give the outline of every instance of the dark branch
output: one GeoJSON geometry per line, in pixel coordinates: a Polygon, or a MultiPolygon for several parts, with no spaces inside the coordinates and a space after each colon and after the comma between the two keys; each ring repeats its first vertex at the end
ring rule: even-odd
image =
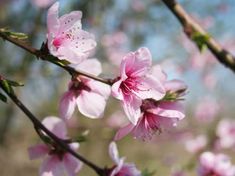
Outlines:
{"type": "Polygon", "coordinates": [[[106,169],[103,169],[97,166],[93,163],[77,153],[69,147],[69,146],[64,140],[59,138],[46,128],[30,111],[17,97],[14,93],[8,91],[4,85],[3,84],[4,79],[0,74],[0,87],[11,99],[24,113],[31,121],[36,129],[39,129],[46,133],[56,144],[72,155],[76,158],[83,162],[85,164],[93,169],[98,175],[103,176],[107,175],[106,172],[107,172],[106,169]]]}
{"type": "Polygon", "coordinates": [[[229,52],[221,47],[221,45],[213,38],[193,19],[183,8],[176,0],[162,0],[165,5],[170,9],[173,14],[174,14],[181,24],[183,28],[185,33],[192,39],[192,35],[195,33],[198,33],[204,36],[210,36],[208,39],[209,40],[205,40],[205,44],[214,55],[220,63],[221,63],[232,70],[234,73],[235,71],[235,57],[229,52]]]}
{"type": "Polygon", "coordinates": [[[57,63],[59,62],[54,62],[56,61],[48,58],[52,56],[47,54],[49,53],[44,53],[40,50],[38,50],[32,47],[26,43],[21,40],[16,39],[11,37],[7,35],[0,29],[0,36],[1,38],[10,42],[23,49],[32,54],[38,58],[40,58],[43,60],[49,61],[50,62],[62,68],[67,71],[72,75],[80,75],[85,76],[94,80],[110,85],[112,85],[113,82],[112,79],[107,79],[101,78],[85,72],[76,70],[74,68],[64,65],[57,63]]]}

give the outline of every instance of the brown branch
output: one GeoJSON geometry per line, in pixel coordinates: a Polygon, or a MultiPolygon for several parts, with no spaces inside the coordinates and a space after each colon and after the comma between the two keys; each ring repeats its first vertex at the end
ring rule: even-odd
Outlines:
{"type": "Polygon", "coordinates": [[[234,72],[235,72],[235,57],[229,52],[223,48],[221,46],[217,41],[209,35],[183,8],[176,0],[162,0],[165,5],[170,9],[173,14],[174,14],[181,24],[183,28],[185,33],[192,39],[192,36],[195,32],[198,33],[203,36],[210,36],[208,39],[209,40],[205,40],[205,44],[214,55],[220,63],[229,68],[234,72]]]}
{"type": "Polygon", "coordinates": [[[75,157],[94,170],[98,175],[102,176],[106,176],[107,174],[107,170],[99,167],[93,163],[77,153],[69,147],[69,146],[64,140],[59,138],[45,127],[31,112],[17,97],[13,92],[9,92],[4,85],[3,82],[5,80],[0,74],[0,87],[11,99],[24,113],[31,121],[36,129],[39,129],[45,132],[58,146],[62,148],[69,153],[75,157]]]}
{"type": "Polygon", "coordinates": [[[72,75],[80,75],[85,76],[92,79],[106,84],[111,85],[113,84],[113,80],[111,79],[106,79],[95,76],[89,73],[84,72],[79,70],[79,71],[74,69],[74,68],[64,65],[61,64],[55,60],[50,59],[48,58],[52,56],[47,53],[46,54],[40,50],[34,48],[29,45],[21,40],[16,39],[11,37],[7,35],[0,29],[0,37],[5,40],[6,40],[23,49],[37,57],[52,63],[62,68],[68,72],[72,75]]]}

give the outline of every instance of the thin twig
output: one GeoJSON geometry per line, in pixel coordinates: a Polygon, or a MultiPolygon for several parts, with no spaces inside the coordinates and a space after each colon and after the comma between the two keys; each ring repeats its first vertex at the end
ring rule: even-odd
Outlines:
{"type": "Polygon", "coordinates": [[[56,144],[72,155],[76,158],[83,162],[85,164],[93,169],[97,174],[101,176],[105,176],[106,174],[106,170],[102,168],[99,167],[93,163],[77,153],[69,147],[69,145],[59,138],[45,127],[31,112],[17,97],[15,94],[8,91],[3,84],[3,82],[1,82],[5,79],[0,75],[0,86],[1,88],[11,99],[25,114],[31,121],[35,127],[35,128],[40,129],[46,133],[56,144]]]}
{"type": "Polygon", "coordinates": [[[220,63],[221,63],[232,70],[234,73],[235,71],[235,57],[229,52],[223,48],[221,46],[216,40],[209,35],[184,9],[176,0],[162,0],[162,1],[171,11],[174,14],[181,24],[183,28],[185,33],[189,36],[190,39],[192,39],[192,36],[195,32],[200,34],[204,36],[209,36],[208,40],[204,40],[205,44],[214,55],[220,63]]]}
{"type": "Polygon", "coordinates": [[[40,58],[43,60],[49,61],[50,62],[62,68],[67,71],[72,75],[80,75],[85,76],[94,80],[110,85],[114,84],[113,83],[112,79],[106,79],[95,76],[89,73],[84,72],[80,70],[79,71],[74,69],[74,68],[64,65],[60,64],[59,63],[54,61],[55,60],[48,59],[50,55],[44,53],[40,50],[36,49],[32,47],[26,43],[22,41],[11,37],[7,35],[2,31],[0,29],[0,37],[7,41],[8,41],[23,49],[32,54],[38,58],[40,58]]]}

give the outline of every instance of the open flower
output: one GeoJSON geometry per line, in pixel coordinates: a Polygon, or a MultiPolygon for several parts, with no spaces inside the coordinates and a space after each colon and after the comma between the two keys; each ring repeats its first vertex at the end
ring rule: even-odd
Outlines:
{"type": "Polygon", "coordinates": [[[110,170],[109,176],[141,176],[141,172],[138,170],[137,169],[133,163],[124,163],[125,157],[119,158],[119,156],[116,144],[115,142],[111,142],[109,146],[109,154],[115,164],[110,170]]]}
{"type": "MultiPolygon", "coordinates": [[[[40,168],[39,173],[40,176],[65,176],[63,175],[73,176],[81,169],[82,163],[77,159],[70,154],[62,150],[62,149],[55,145],[55,146],[47,144],[40,144],[33,146],[28,149],[29,155],[31,160],[41,158],[39,157],[44,157],[44,160],[40,168]]],[[[65,124],[61,119],[56,117],[50,116],[51,117],[47,117],[41,122],[44,126],[58,137],[62,139],[68,139],[67,136],[67,130],[65,124]]],[[[79,143],[71,143],[70,145],[71,149],[76,150],[79,148],[79,143]]]]}
{"type": "Polygon", "coordinates": [[[205,152],[203,153],[202,153],[199,160],[198,175],[201,176],[235,176],[235,166],[232,165],[230,160],[229,157],[223,154],[214,154],[210,152],[205,152]]]}
{"type": "Polygon", "coordinates": [[[141,113],[139,118],[137,124],[135,125],[131,123],[118,130],[116,134],[114,140],[118,140],[130,133],[136,138],[140,138],[144,140],[151,139],[153,134],[157,132],[161,132],[163,128],[170,128],[176,125],[177,122],[185,117],[182,105],[177,99],[184,94],[186,87],[184,83],[178,80],[166,81],[167,77],[166,76],[159,66],[155,66],[152,72],[153,76],[154,75],[162,82],[167,93],[165,97],[161,100],[157,101],[153,99],[148,99],[142,100],[140,110],[141,108],[141,113]]]}
{"type": "Polygon", "coordinates": [[[57,57],[62,60],[66,60],[72,63],[79,63],[85,59],[91,54],[95,47],[96,43],[93,35],[81,29],[82,28],[81,21],[82,13],[79,11],[74,11],[68,14],[62,15],[64,16],[58,17],[59,2],[55,2],[50,8],[48,12],[47,19],[48,32],[47,36],[47,40],[48,48],[51,54],[57,57]]]}
{"type": "MultiPolygon", "coordinates": [[[[110,94],[110,86],[83,76],[78,76],[77,79],[73,80],[69,83],[69,90],[63,94],[63,95],[60,101],[60,116],[65,119],[67,119],[71,118],[76,106],[77,106],[80,112],[84,115],[91,118],[97,118],[102,117],[106,104],[106,100],[107,100],[110,94]]],[[[77,65],[72,65],[75,69],[79,69],[79,70],[87,72],[96,76],[98,76],[101,72],[101,65],[99,61],[95,59],[88,59],[90,60],[86,60],[81,63],[77,65]]]]}
{"type": "Polygon", "coordinates": [[[217,135],[219,138],[219,146],[223,148],[235,147],[235,120],[223,119],[223,120],[219,122],[217,129],[217,135]]]}
{"type": "Polygon", "coordinates": [[[112,87],[112,95],[116,98],[122,101],[122,105],[126,114],[131,122],[132,122],[135,126],[141,114],[140,109],[142,99],[146,99],[151,98],[157,100],[159,100],[164,97],[165,93],[163,86],[160,81],[153,76],[148,74],[150,70],[151,66],[151,55],[150,51],[146,48],[140,48],[135,52],[131,52],[126,55],[123,59],[120,66],[120,75],[115,82],[112,87]]]}

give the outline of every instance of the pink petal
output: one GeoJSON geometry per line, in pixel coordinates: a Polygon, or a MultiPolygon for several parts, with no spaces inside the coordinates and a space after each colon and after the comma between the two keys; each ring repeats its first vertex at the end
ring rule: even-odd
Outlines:
{"type": "Polygon", "coordinates": [[[174,118],[178,118],[180,120],[184,118],[185,116],[184,112],[183,114],[184,109],[181,103],[177,102],[163,102],[159,104],[160,112],[162,108],[162,116],[165,117],[174,118]],[[166,112],[163,112],[164,111],[166,112]]]}
{"type": "Polygon", "coordinates": [[[102,117],[103,113],[105,108],[106,102],[103,96],[100,95],[96,93],[92,92],[82,91],[82,92],[77,99],[77,103],[79,111],[84,115],[90,118],[94,118],[93,119],[102,117]]]}
{"type": "Polygon", "coordinates": [[[111,89],[109,85],[96,81],[92,80],[88,81],[90,82],[87,82],[88,87],[90,87],[92,91],[96,93],[101,95],[102,96],[106,99],[108,99],[108,98],[110,95],[111,89]]]}
{"type": "Polygon", "coordinates": [[[120,100],[123,100],[124,98],[123,94],[120,88],[120,86],[122,82],[122,80],[120,80],[116,82],[112,85],[111,90],[112,96],[120,100]]]}
{"type": "Polygon", "coordinates": [[[101,63],[96,59],[87,59],[89,60],[85,60],[79,64],[73,65],[71,66],[74,68],[79,71],[80,69],[80,71],[84,71],[84,72],[92,74],[96,76],[98,76],[102,71],[101,63]]]}
{"type": "Polygon", "coordinates": [[[111,176],[115,176],[117,174],[118,176],[118,173],[122,168],[124,164],[124,158],[121,158],[117,164],[117,166],[113,169],[111,174],[109,175],[111,176]]]}
{"type": "Polygon", "coordinates": [[[71,91],[67,91],[67,93],[66,91],[62,97],[61,97],[59,105],[60,117],[64,118],[63,119],[67,120],[71,118],[76,106],[76,98],[73,92],[71,91]]]}
{"type": "Polygon", "coordinates": [[[124,101],[122,103],[123,108],[128,118],[131,122],[132,123],[135,125],[137,124],[138,119],[139,119],[141,114],[140,107],[142,103],[142,101],[140,99],[136,98],[133,96],[128,96],[130,97],[125,97],[124,101]]]}
{"type": "Polygon", "coordinates": [[[168,81],[165,83],[165,87],[167,91],[171,91],[175,92],[181,90],[186,90],[187,88],[186,84],[183,82],[184,81],[173,79],[175,80],[168,81]]]}
{"type": "Polygon", "coordinates": [[[63,139],[67,138],[67,129],[65,124],[60,118],[52,116],[49,116],[45,118],[42,122],[43,125],[46,125],[44,126],[58,137],[63,139]]]}
{"type": "Polygon", "coordinates": [[[156,115],[163,117],[172,118],[178,118],[178,120],[180,120],[184,118],[185,116],[183,113],[177,110],[165,109],[159,108],[155,108],[153,109],[149,109],[148,112],[149,112],[156,115]]]}
{"type": "Polygon", "coordinates": [[[161,82],[157,79],[152,76],[149,75],[145,77],[144,78],[139,80],[139,84],[137,86],[137,90],[133,92],[140,98],[143,99],[149,99],[151,98],[155,100],[159,100],[163,98],[165,95],[165,90],[161,82]]]}
{"type": "Polygon", "coordinates": [[[74,11],[67,14],[66,14],[60,17],[59,20],[61,28],[60,29],[60,35],[63,32],[65,32],[70,29],[72,28],[74,32],[74,30],[80,30],[82,26],[81,24],[82,12],[80,11],[74,11]]]}
{"type": "Polygon", "coordinates": [[[53,155],[49,157],[44,160],[40,168],[39,173],[40,176],[63,176],[65,175],[65,171],[64,171],[62,163],[57,156],[53,156],[53,155]]]}
{"type": "Polygon", "coordinates": [[[167,79],[167,75],[166,74],[162,69],[160,65],[156,65],[152,67],[152,75],[157,78],[160,82],[165,82],[167,79]]]}
{"type": "Polygon", "coordinates": [[[76,176],[77,174],[80,170],[82,166],[82,163],[76,158],[69,154],[65,154],[64,158],[63,159],[63,163],[68,176],[76,176]]]}
{"type": "Polygon", "coordinates": [[[49,9],[48,11],[47,18],[48,33],[54,33],[54,35],[58,35],[56,34],[59,27],[58,12],[59,6],[59,2],[55,2],[49,9]]]}
{"type": "Polygon", "coordinates": [[[126,69],[125,70],[127,76],[130,77],[135,77],[144,76],[150,69],[151,64],[152,60],[152,57],[150,51],[146,48],[140,48],[134,53],[128,55],[124,58],[126,63],[125,64],[126,69]]]}
{"type": "Polygon", "coordinates": [[[109,154],[112,160],[117,164],[118,164],[120,160],[119,155],[117,148],[117,146],[115,142],[111,142],[109,146],[109,154]]]}
{"type": "Polygon", "coordinates": [[[62,47],[61,45],[57,51],[57,55],[56,56],[61,60],[66,60],[70,62],[71,63],[78,64],[85,60],[87,57],[88,56],[84,53],[80,52],[74,48],[70,46],[66,46],[62,45],[62,47]]]}
{"type": "Polygon", "coordinates": [[[47,153],[48,155],[49,150],[48,146],[44,144],[37,144],[39,145],[32,146],[28,148],[28,151],[30,160],[38,159],[39,158],[46,155],[47,153]]]}
{"type": "Polygon", "coordinates": [[[114,138],[115,141],[119,140],[131,132],[135,126],[134,125],[130,123],[129,125],[128,123],[128,125],[124,127],[119,129],[116,134],[114,138]]]}

